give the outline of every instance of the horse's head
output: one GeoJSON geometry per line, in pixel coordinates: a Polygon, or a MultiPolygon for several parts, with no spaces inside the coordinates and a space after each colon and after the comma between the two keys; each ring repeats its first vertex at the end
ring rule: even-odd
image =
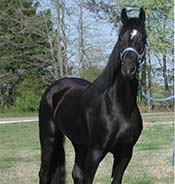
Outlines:
{"type": "Polygon", "coordinates": [[[123,75],[132,79],[136,74],[139,69],[139,66],[141,62],[142,64],[146,51],[146,40],[145,21],[145,14],[144,9],[140,8],[139,18],[133,17],[135,18],[128,18],[127,14],[126,9],[123,9],[121,13],[121,20],[123,24],[121,28],[118,41],[119,45],[120,53],[121,67],[121,71],[123,75]]]}

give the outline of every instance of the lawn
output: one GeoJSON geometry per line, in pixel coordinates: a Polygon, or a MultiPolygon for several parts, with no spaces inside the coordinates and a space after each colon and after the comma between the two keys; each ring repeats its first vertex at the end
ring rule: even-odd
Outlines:
{"type": "MultiPolygon", "coordinates": [[[[173,148],[173,128],[174,118],[173,113],[158,114],[143,114],[144,125],[144,129],[140,138],[135,148],[133,157],[125,173],[123,183],[126,184],[173,184],[173,174],[172,158],[173,148]]],[[[38,123],[17,123],[19,124],[0,125],[0,183],[5,184],[33,184],[38,183],[38,173],[40,162],[40,148],[38,138],[38,123]]],[[[112,155],[108,154],[101,164],[97,172],[94,183],[97,184],[110,184],[110,179],[112,164],[112,155]]],[[[66,151],[67,183],[72,184],[71,172],[73,163],[74,155],[73,149],[68,140],[67,139],[65,147],[66,151]]]]}

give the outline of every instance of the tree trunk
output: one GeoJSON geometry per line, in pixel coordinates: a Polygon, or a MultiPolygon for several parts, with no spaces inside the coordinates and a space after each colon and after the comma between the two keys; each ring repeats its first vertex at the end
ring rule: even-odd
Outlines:
{"type": "Polygon", "coordinates": [[[67,39],[66,30],[65,15],[65,2],[66,1],[62,0],[61,7],[62,16],[61,17],[61,24],[62,36],[63,46],[62,50],[63,58],[63,70],[64,76],[68,75],[68,64],[67,49],[67,41],[68,43],[67,39]]]}
{"type": "MultiPolygon", "coordinates": [[[[147,82],[147,92],[149,96],[152,96],[152,88],[151,90],[152,86],[152,83],[151,78],[152,80],[151,75],[151,69],[152,71],[151,62],[151,57],[149,53],[148,55],[148,59],[147,74],[148,79],[147,82]]],[[[148,112],[151,112],[152,107],[152,103],[148,98],[147,102],[148,108],[148,112]]]]}
{"type": "Polygon", "coordinates": [[[84,36],[83,21],[83,15],[84,17],[83,10],[83,5],[84,1],[82,0],[80,0],[79,3],[79,15],[78,30],[79,37],[78,52],[78,58],[79,70],[79,74],[81,70],[84,69],[85,69],[84,62],[83,64],[84,54],[84,36]]]}
{"type": "MultiPolygon", "coordinates": [[[[139,81],[141,88],[143,88],[146,93],[146,63],[145,61],[142,67],[142,68],[141,72],[140,70],[141,74],[139,77],[140,77],[139,81]]],[[[141,96],[140,94],[140,103],[145,102],[145,100],[140,92],[141,96]]]]}
{"type": "Polygon", "coordinates": [[[167,65],[166,59],[166,55],[163,55],[163,70],[162,68],[163,72],[164,85],[165,89],[165,95],[170,95],[170,91],[168,81],[167,65]]]}
{"type": "Polygon", "coordinates": [[[61,7],[60,0],[54,0],[55,5],[56,9],[57,16],[56,19],[56,25],[57,23],[56,28],[57,28],[56,32],[57,30],[56,34],[57,33],[56,37],[57,47],[57,56],[59,71],[59,77],[62,78],[63,78],[64,75],[63,70],[63,60],[62,55],[61,40],[61,16],[60,11],[61,13],[61,7]]]}

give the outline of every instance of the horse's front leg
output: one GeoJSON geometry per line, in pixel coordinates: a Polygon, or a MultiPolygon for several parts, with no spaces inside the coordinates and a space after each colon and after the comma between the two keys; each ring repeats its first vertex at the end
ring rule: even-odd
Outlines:
{"type": "Polygon", "coordinates": [[[121,184],[122,182],[122,178],[125,170],[132,156],[132,148],[130,149],[124,150],[119,153],[114,153],[114,161],[112,173],[111,184],[121,184]]]}
{"type": "Polygon", "coordinates": [[[99,164],[104,157],[104,155],[102,151],[100,150],[94,149],[90,149],[88,152],[86,159],[85,165],[84,168],[84,184],[92,184],[93,182],[94,177],[99,164]]]}

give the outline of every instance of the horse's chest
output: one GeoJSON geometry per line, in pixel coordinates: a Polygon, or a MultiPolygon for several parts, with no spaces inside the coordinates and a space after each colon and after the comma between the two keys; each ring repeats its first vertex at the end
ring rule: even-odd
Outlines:
{"type": "Polygon", "coordinates": [[[102,117],[99,117],[98,120],[94,121],[92,129],[93,141],[94,142],[98,141],[98,145],[102,145],[103,148],[109,150],[116,147],[118,145],[124,144],[125,145],[134,145],[139,135],[140,134],[138,129],[137,122],[134,124],[130,121],[124,121],[119,118],[115,116],[106,116],[105,119],[102,115],[102,117]]]}
{"type": "Polygon", "coordinates": [[[112,148],[120,147],[122,145],[128,145],[132,146],[136,143],[138,139],[142,129],[140,125],[139,126],[140,122],[139,121],[137,122],[127,121],[125,122],[118,122],[118,127],[114,128],[114,130],[111,137],[113,141],[111,145],[112,148]]]}

